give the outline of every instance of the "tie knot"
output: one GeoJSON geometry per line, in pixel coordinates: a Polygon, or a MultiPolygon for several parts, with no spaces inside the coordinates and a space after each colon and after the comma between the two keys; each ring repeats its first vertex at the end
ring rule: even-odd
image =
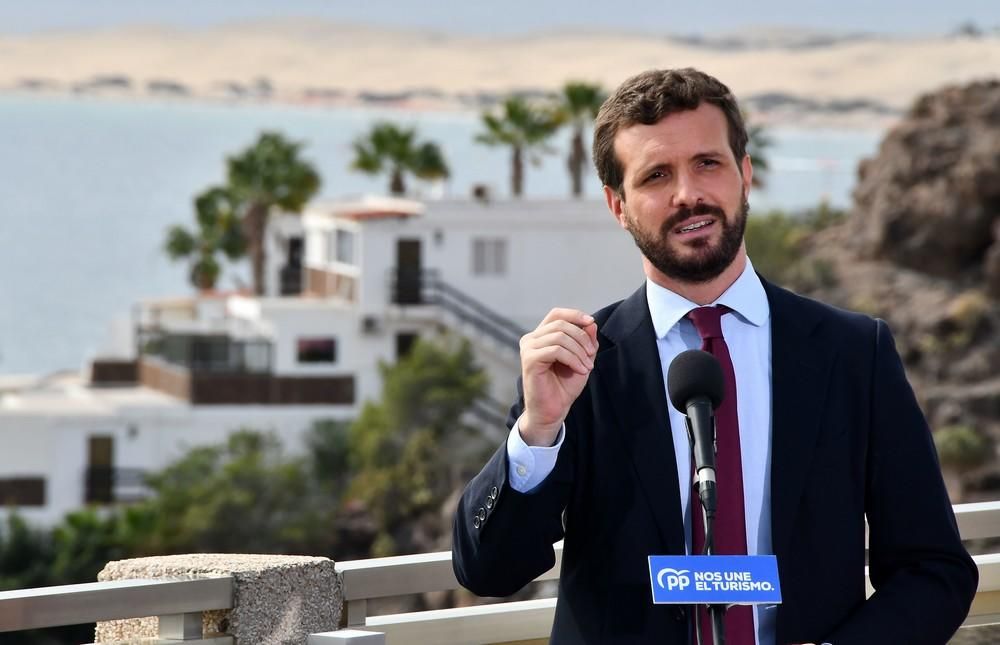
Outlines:
{"type": "Polygon", "coordinates": [[[723,338],[721,326],[721,316],[731,311],[731,309],[723,305],[715,306],[699,307],[691,310],[687,315],[694,325],[703,341],[712,338],[723,338]]]}

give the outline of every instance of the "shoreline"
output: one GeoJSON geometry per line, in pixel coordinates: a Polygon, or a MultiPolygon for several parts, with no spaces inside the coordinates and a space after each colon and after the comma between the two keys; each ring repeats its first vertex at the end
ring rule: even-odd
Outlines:
{"type": "MultiPolygon", "coordinates": [[[[466,118],[477,118],[485,112],[495,108],[497,104],[481,107],[470,106],[457,99],[432,101],[407,100],[389,101],[367,101],[357,96],[334,99],[313,99],[291,96],[249,97],[229,97],[208,93],[171,94],[115,91],[77,91],[70,89],[16,89],[0,87],[0,99],[31,100],[46,100],[145,105],[184,105],[239,109],[243,108],[272,109],[290,108],[322,112],[327,111],[383,112],[391,119],[391,115],[422,114],[436,114],[466,118]]],[[[881,132],[890,128],[904,115],[900,113],[887,114],[883,112],[861,111],[839,114],[821,111],[802,110],[791,112],[784,110],[764,111],[752,108],[748,110],[752,123],[770,128],[797,129],[812,131],[825,129],[881,132]]],[[[751,100],[740,100],[741,105],[754,104],[751,100]]]]}

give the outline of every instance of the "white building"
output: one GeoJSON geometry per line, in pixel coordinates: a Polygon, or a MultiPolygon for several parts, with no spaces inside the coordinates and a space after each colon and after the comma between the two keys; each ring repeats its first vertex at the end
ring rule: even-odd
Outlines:
{"type": "Polygon", "coordinates": [[[45,382],[0,385],[0,426],[5,448],[0,454],[0,498],[37,522],[52,523],[89,501],[119,501],[141,492],[139,473],[164,467],[194,445],[219,442],[239,426],[273,430],[292,451],[301,449],[302,434],[316,419],[353,419],[363,401],[381,396],[378,362],[394,362],[419,338],[449,334],[467,338],[491,379],[490,397],[479,406],[484,432],[503,434],[502,422],[519,369],[517,339],[556,305],[591,311],[628,295],[643,279],[637,250],[602,201],[436,201],[425,204],[401,199],[367,198],[358,201],[314,204],[301,216],[274,217],[268,231],[267,297],[210,294],[138,304],[134,314],[134,336],[121,344],[133,349],[129,355],[97,359],[89,376],[68,375],[45,382]]]}

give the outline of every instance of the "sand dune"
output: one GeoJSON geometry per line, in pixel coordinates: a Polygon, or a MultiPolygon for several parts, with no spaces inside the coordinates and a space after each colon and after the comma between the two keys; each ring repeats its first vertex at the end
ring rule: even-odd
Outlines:
{"type": "Polygon", "coordinates": [[[249,23],[202,30],[181,30],[151,27],[81,33],[56,33],[0,37],[0,89],[11,90],[31,85],[63,91],[98,77],[116,76],[129,82],[129,92],[149,92],[149,82],[171,81],[196,97],[218,95],[226,83],[262,88],[275,100],[301,100],[308,89],[338,90],[349,96],[362,92],[402,92],[418,89],[433,90],[449,95],[480,92],[501,93],[518,89],[554,89],[570,78],[590,79],[612,87],[629,74],[649,67],[696,66],[719,76],[741,97],[777,93],[828,101],[866,99],[900,111],[920,93],[948,84],[1000,75],[1000,37],[966,38],[874,38],[850,39],[816,47],[719,48],[695,45],[670,39],[619,34],[563,33],[512,38],[473,38],[414,31],[396,31],[317,22],[279,21],[249,23]]]}

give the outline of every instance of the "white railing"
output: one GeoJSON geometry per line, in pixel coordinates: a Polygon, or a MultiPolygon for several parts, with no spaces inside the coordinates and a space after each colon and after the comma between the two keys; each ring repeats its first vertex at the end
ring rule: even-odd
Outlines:
{"type": "Polygon", "coordinates": [[[232,645],[232,637],[224,635],[202,636],[202,611],[231,608],[233,604],[233,578],[226,576],[192,579],[158,579],[113,581],[0,592],[0,632],[14,631],[90,623],[100,621],[159,616],[159,642],[223,645],[232,645]]]}
{"type": "MultiPolygon", "coordinates": [[[[417,555],[344,562],[335,565],[342,582],[344,630],[308,635],[308,645],[346,644],[359,645],[399,644],[414,645],[482,645],[534,640],[542,642],[548,637],[554,613],[555,598],[508,602],[470,607],[374,616],[368,615],[368,601],[381,598],[460,588],[453,574],[450,551],[417,555]]],[[[159,616],[159,643],[192,643],[232,645],[232,635],[202,635],[202,611],[234,608],[234,578],[224,576],[189,579],[130,580],[0,592],[0,632],[152,616],[159,616]]],[[[1000,622],[1000,552],[974,556],[980,575],[978,591],[965,626],[972,626],[1000,622]]],[[[1000,502],[955,505],[960,532],[966,541],[1000,537],[1000,502]]],[[[562,543],[556,545],[557,564],[537,580],[557,580],[562,552],[562,543]]]]}
{"type": "MultiPolygon", "coordinates": [[[[545,639],[549,636],[555,607],[555,598],[509,602],[480,606],[375,616],[367,616],[368,601],[384,597],[461,588],[453,574],[450,552],[343,562],[338,564],[337,569],[343,577],[346,612],[346,627],[358,633],[383,633],[388,644],[420,645],[425,644],[472,645],[545,639]]],[[[972,626],[1000,622],[1000,553],[974,556],[980,575],[979,587],[965,626],[972,626]]],[[[963,541],[1000,537],[1000,502],[955,505],[954,510],[963,541]]],[[[559,542],[555,546],[557,559],[556,566],[537,580],[557,579],[563,546],[559,542]]],[[[351,643],[350,639],[336,642],[351,643]]]]}

